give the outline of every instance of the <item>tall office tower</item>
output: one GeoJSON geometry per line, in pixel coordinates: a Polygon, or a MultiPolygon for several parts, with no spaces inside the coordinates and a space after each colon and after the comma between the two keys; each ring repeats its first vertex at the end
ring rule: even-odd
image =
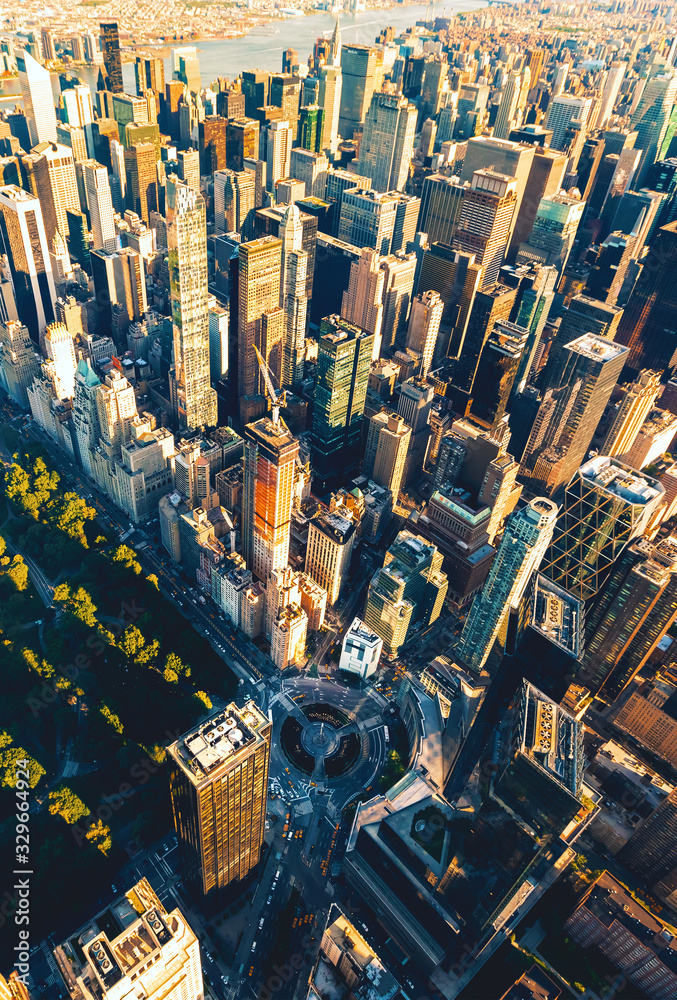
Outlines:
{"type": "Polygon", "coordinates": [[[165,92],[164,60],[160,57],[142,56],[136,56],[135,65],[135,71],[136,91],[138,96],[143,96],[148,89],[159,95],[165,92]]]}
{"type": "MultiPolygon", "coordinates": [[[[554,292],[558,274],[554,267],[535,265],[518,269],[519,277],[519,291],[511,317],[513,322],[529,331],[513,388],[512,398],[523,392],[530,379],[540,345],[542,335],[554,297],[554,292]]],[[[504,276],[509,280],[506,271],[504,276]]]]}
{"type": "Polygon", "coordinates": [[[373,360],[377,360],[380,355],[381,345],[381,331],[383,316],[383,292],[385,276],[380,267],[379,255],[375,250],[363,249],[358,260],[351,265],[349,287],[343,292],[341,318],[365,331],[373,336],[373,360]]]}
{"type": "Polygon", "coordinates": [[[73,337],[64,324],[60,323],[53,323],[47,326],[44,340],[46,356],[53,362],[54,380],[54,388],[58,399],[63,400],[73,399],[75,383],[75,373],[77,364],[74,346],[73,337]]]}
{"type": "Polygon", "coordinates": [[[429,243],[440,242],[451,245],[460,215],[463,198],[467,185],[459,181],[458,177],[449,177],[439,173],[426,176],[423,183],[418,224],[419,231],[427,233],[429,243]]]}
{"type": "Polygon", "coordinates": [[[411,309],[407,334],[406,348],[421,354],[422,358],[419,374],[423,377],[427,375],[431,367],[444,307],[442,300],[438,292],[434,291],[428,291],[419,294],[414,298],[411,309]]]}
{"type": "Polygon", "coordinates": [[[241,117],[237,119],[228,121],[226,129],[226,156],[228,169],[239,171],[244,170],[244,159],[258,159],[259,153],[259,135],[260,125],[258,121],[250,118],[241,117]]]}
{"type": "Polygon", "coordinates": [[[89,241],[89,229],[86,215],[81,211],[76,212],[68,210],[67,214],[68,234],[68,245],[69,251],[74,260],[79,263],[86,273],[91,276],[89,241]]]}
{"type": "Polygon", "coordinates": [[[417,117],[417,108],[402,96],[383,93],[374,93],[366,117],[355,169],[360,174],[370,177],[375,190],[380,192],[403,190],[408,177],[410,164],[412,158],[417,117]]]}
{"type": "Polygon", "coordinates": [[[591,333],[611,341],[623,342],[617,336],[621,320],[624,314],[622,308],[601,301],[580,293],[572,297],[568,308],[563,316],[555,340],[551,343],[545,380],[546,386],[550,384],[552,373],[556,371],[563,347],[567,344],[586,333],[591,333]]]}
{"type": "Polygon", "coordinates": [[[66,238],[68,232],[66,214],[67,210],[78,210],[80,206],[75,168],[72,152],[68,147],[53,143],[39,143],[30,154],[33,162],[33,171],[39,199],[42,206],[46,237],[50,248],[57,230],[66,238]]]}
{"type": "Polygon", "coordinates": [[[520,474],[528,482],[531,492],[543,492],[552,497],[559,495],[582,463],[595,430],[628,356],[627,348],[591,334],[586,334],[569,343],[563,348],[548,389],[544,394],[522,459],[520,474]]]}
{"type": "Polygon", "coordinates": [[[488,288],[495,284],[508,244],[517,200],[515,179],[490,170],[480,169],[473,174],[470,188],[465,191],[457,229],[453,239],[453,250],[475,255],[476,262],[482,266],[482,288],[488,288]]]}
{"type": "MultiPolygon", "coordinates": [[[[517,290],[498,283],[491,288],[476,291],[467,321],[463,340],[460,346],[454,368],[453,381],[454,391],[467,396],[472,392],[480,357],[490,333],[498,321],[508,321],[516,298],[517,290]]],[[[462,408],[460,402],[458,408],[462,408]]]]}
{"type": "Polygon", "coordinates": [[[381,260],[380,267],[384,274],[384,282],[382,296],[383,308],[381,332],[382,343],[387,349],[392,348],[398,339],[403,335],[412,298],[417,259],[416,254],[391,254],[381,260]]]}
{"type": "Polygon", "coordinates": [[[497,433],[505,414],[526,345],[528,334],[527,330],[510,322],[500,321],[495,324],[484,345],[478,364],[471,392],[472,400],[470,411],[473,420],[491,432],[497,433]]]}
{"type": "Polygon", "coordinates": [[[182,46],[172,50],[174,71],[175,78],[181,81],[192,95],[199,95],[201,88],[201,78],[198,55],[196,46],[182,46]]]}
{"type": "Polygon", "coordinates": [[[303,229],[299,209],[293,203],[285,212],[279,231],[279,236],[282,241],[282,265],[280,293],[280,304],[284,311],[284,328],[282,348],[281,387],[295,388],[303,379],[305,351],[305,338],[308,300],[306,286],[307,282],[308,254],[303,248],[303,229]]]}
{"type": "Polygon", "coordinates": [[[112,93],[124,93],[118,26],[116,22],[109,22],[100,24],[101,29],[102,51],[106,77],[106,89],[112,93]]]}
{"type": "Polygon", "coordinates": [[[111,254],[103,250],[91,251],[89,260],[94,281],[95,293],[98,315],[99,331],[102,336],[112,336],[119,342],[123,337],[125,345],[128,324],[132,321],[140,321],[147,310],[147,298],[143,260],[138,253],[130,248],[124,248],[111,254]],[[120,330],[115,325],[115,317],[124,324],[120,330]]]}
{"type": "Polygon", "coordinates": [[[596,124],[596,128],[602,128],[612,114],[627,67],[627,63],[617,62],[613,62],[606,74],[606,78],[602,92],[600,106],[596,124]]]}
{"type": "MultiPolygon", "coordinates": [[[[146,879],[142,878],[125,894],[116,895],[110,909],[100,912],[76,931],[73,936],[56,947],[54,969],[61,973],[64,992],[57,987],[59,995],[76,1000],[129,1000],[140,993],[148,1000],[201,1000],[204,994],[199,941],[178,907],[168,913],[146,879]],[[109,914],[126,914],[124,920],[110,919],[109,914]],[[72,941],[79,941],[79,947],[73,948],[72,941]]],[[[11,993],[11,1000],[29,1000],[29,993],[11,993]]]]}
{"type": "Polygon", "coordinates": [[[327,602],[330,606],[336,603],[345,585],[348,581],[355,537],[356,522],[345,517],[338,510],[327,513],[319,513],[309,521],[305,568],[305,572],[327,592],[327,602]]]}
{"type": "Polygon", "coordinates": [[[481,672],[497,639],[503,640],[511,611],[517,610],[533,575],[537,571],[552,536],[557,516],[557,505],[548,499],[539,496],[508,519],[504,534],[483,589],[474,601],[461,635],[457,655],[474,674],[481,672]]]}
{"type": "Polygon", "coordinates": [[[176,371],[176,408],[180,426],[191,430],[204,426],[217,426],[217,401],[215,391],[211,388],[210,379],[206,222],[204,200],[194,190],[170,175],[167,179],[166,193],[167,209],[167,234],[174,340],[174,360],[176,371]]]}
{"type": "Polygon", "coordinates": [[[344,242],[361,247],[374,248],[377,253],[385,256],[391,252],[397,216],[398,205],[396,197],[388,193],[380,194],[374,191],[355,188],[344,191],[341,199],[340,212],[337,230],[337,237],[344,242]]]}
{"type": "Polygon", "coordinates": [[[566,154],[537,146],[530,166],[526,184],[525,193],[516,212],[513,230],[508,251],[508,258],[513,259],[521,243],[527,242],[535,221],[538,209],[542,199],[560,192],[568,161],[566,154]]]}
{"type": "Polygon", "coordinates": [[[594,692],[602,691],[604,699],[612,702],[642,667],[677,617],[677,540],[671,535],[654,544],[645,538],[638,539],[624,549],[614,564],[602,590],[586,614],[586,649],[579,675],[583,683],[594,692]]]}
{"type": "Polygon", "coordinates": [[[266,152],[267,160],[266,188],[270,192],[274,192],[276,181],[289,177],[290,159],[293,141],[293,132],[288,121],[272,121],[268,127],[267,148],[266,152]]]}
{"type": "Polygon", "coordinates": [[[100,429],[97,406],[97,398],[101,382],[99,378],[91,367],[89,360],[81,358],[77,365],[72,410],[79,463],[88,476],[94,476],[91,453],[98,445],[100,434],[100,429]]]}
{"type": "Polygon", "coordinates": [[[327,157],[322,153],[309,151],[299,147],[291,150],[290,159],[290,177],[305,183],[304,197],[315,197],[323,199],[325,194],[328,163],[327,157]]]}
{"type": "Polygon", "coordinates": [[[466,154],[460,174],[462,181],[471,182],[476,170],[486,169],[515,178],[516,205],[510,229],[510,241],[512,239],[520,210],[524,201],[529,202],[531,197],[527,192],[527,186],[531,192],[531,173],[537,146],[484,136],[475,136],[468,141],[466,154]]]}
{"type": "Polygon", "coordinates": [[[229,332],[229,309],[220,306],[215,299],[211,303],[209,309],[210,376],[212,384],[227,374],[229,366],[229,346],[228,342],[229,332]]]}
{"type": "Polygon", "coordinates": [[[151,211],[158,211],[158,192],[156,159],[154,146],[150,143],[139,143],[125,150],[124,155],[125,171],[127,182],[127,204],[148,226],[151,211]]]}
{"type": "Polygon", "coordinates": [[[563,507],[559,515],[551,544],[543,560],[541,572],[581,600],[587,601],[600,592],[619,555],[630,541],[644,533],[664,498],[664,489],[657,480],[639,473],[613,458],[600,455],[588,461],[578,470],[566,488],[563,507]]]}
{"type": "Polygon", "coordinates": [[[245,431],[245,464],[242,506],[243,512],[243,554],[248,567],[256,577],[265,582],[273,571],[284,569],[288,564],[295,464],[299,454],[299,444],[282,421],[265,417],[247,425],[245,431]]]}
{"type": "Polygon", "coordinates": [[[212,174],[217,170],[222,170],[226,168],[226,133],[227,119],[214,115],[207,115],[198,125],[198,147],[200,158],[200,173],[202,177],[212,174]]]}
{"type": "Polygon", "coordinates": [[[57,136],[56,132],[57,122],[49,72],[45,69],[25,50],[16,50],[15,58],[23,100],[23,106],[29,133],[31,146],[46,142],[56,142],[57,136]]]}
{"type": "Polygon", "coordinates": [[[530,77],[531,87],[535,88],[538,83],[543,66],[544,56],[544,51],[540,49],[526,50],[525,57],[525,61],[529,68],[530,72],[530,77]]]}
{"type": "Polygon", "coordinates": [[[187,150],[179,150],[177,153],[177,159],[179,166],[179,172],[181,179],[198,193],[200,193],[200,163],[198,150],[192,149],[187,150]]]}
{"type": "Polygon", "coordinates": [[[282,118],[289,123],[292,134],[292,143],[296,142],[298,135],[298,121],[300,94],[300,81],[298,76],[282,73],[280,74],[272,74],[270,78],[270,105],[280,108],[282,112],[282,118]]]}
{"type": "Polygon", "coordinates": [[[428,626],[439,617],[448,585],[447,576],[441,571],[443,556],[432,543],[404,529],[399,533],[385,555],[383,567],[377,571],[371,580],[363,619],[366,625],[383,640],[385,655],[396,657],[416,621],[428,626]]]}
{"type": "Polygon", "coordinates": [[[414,377],[401,383],[397,408],[397,412],[412,429],[402,482],[405,486],[419,476],[424,464],[431,434],[429,422],[434,396],[434,390],[425,379],[414,377]]]}
{"type": "Polygon", "coordinates": [[[378,484],[390,490],[395,502],[397,502],[404,472],[407,453],[411,436],[411,429],[400,416],[382,412],[374,415],[369,422],[363,465],[363,474],[378,484]]]}
{"type": "Polygon", "coordinates": [[[317,380],[311,438],[313,468],[317,479],[323,484],[343,477],[358,465],[362,422],[372,355],[374,335],[334,315],[321,320],[318,345],[317,380]]]}
{"type": "Polygon", "coordinates": [[[250,701],[240,709],[233,703],[215,713],[195,730],[185,734],[167,749],[170,765],[169,785],[182,865],[189,883],[207,901],[232,883],[242,881],[259,862],[265,831],[268,779],[272,725],[267,716],[250,701]]]}
{"type": "Polygon", "coordinates": [[[561,95],[554,98],[549,106],[546,127],[552,130],[553,134],[550,144],[553,149],[564,151],[568,153],[575,167],[580,156],[587,134],[587,125],[592,107],[592,99],[561,95]]]}
{"type": "MultiPolygon", "coordinates": [[[[653,887],[663,881],[673,887],[677,867],[677,789],[672,789],[668,795],[652,813],[644,818],[618,855],[620,861],[647,885],[653,887]]],[[[664,931],[662,936],[667,936],[664,931]]]]}
{"type": "Polygon", "coordinates": [[[31,339],[28,329],[16,320],[7,320],[0,323],[0,382],[12,400],[23,409],[28,409],[29,403],[27,392],[40,370],[40,359],[36,352],[36,345],[31,339]]]}
{"type": "Polygon", "coordinates": [[[102,249],[108,252],[113,252],[116,248],[116,236],[113,207],[107,169],[95,160],[87,160],[83,165],[83,175],[91,223],[92,237],[92,250],[102,249]]]}
{"type": "Polygon", "coordinates": [[[396,214],[391,247],[392,253],[403,252],[414,242],[419,227],[418,220],[420,209],[420,199],[414,196],[396,192],[390,192],[391,196],[396,200],[396,214]]]}
{"type": "Polygon", "coordinates": [[[522,89],[522,75],[518,73],[510,73],[503,88],[494,125],[493,134],[495,138],[508,139],[511,131],[521,123],[517,119],[518,107],[522,89]]]}
{"type": "Polygon", "coordinates": [[[677,286],[670,278],[677,266],[677,222],[673,222],[659,230],[643,262],[644,266],[634,289],[633,294],[624,311],[618,328],[617,341],[629,348],[628,368],[634,375],[647,368],[672,374],[677,364],[677,345],[672,336],[666,335],[666,331],[673,329],[675,310],[677,306],[677,286]]]}
{"type": "Polygon", "coordinates": [[[245,116],[245,98],[243,93],[238,89],[234,89],[240,85],[233,84],[231,89],[222,90],[217,92],[216,99],[216,113],[226,118],[231,119],[241,118],[245,116]]]}
{"type": "Polygon", "coordinates": [[[88,159],[88,153],[85,133],[83,129],[66,123],[59,123],[57,126],[57,143],[69,148],[75,163],[82,162],[88,159]]]}
{"type": "Polygon", "coordinates": [[[338,147],[339,137],[339,119],[341,104],[343,80],[341,65],[324,65],[320,69],[318,96],[318,102],[323,110],[321,148],[334,155],[338,147]]]}
{"type": "Polygon", "coordinates": [[[255,185],[251,173],[247,171],[220,170],[214,173],[213,182],[214,228],[216,233],[241,233],[244,240],[252,238],[254,230],[255,202],[255,185]]]}
{"type": "Polygon", "coordinates": [[[664,142],[677,96],[677,72],[671,68],[665,73],[650,77],[647,81],[640,100],[631,120],[631,127],[637,130],[638,134],[635,144],[635,148],[642,151],[642,159],[633,181],[633,186],[637,190],[644,186],[644,182],[655,162],[665,156],[664,142]]]}
{"type": "Polygon", "coordinates": [[[253,347],[257,346],[267,361],[263,343],[268,339],[267,329],[277,323],[283,324],[283,314],[280,308],[280,295],[282,260],[282,241],[272,236],[266,236],[240,245],[239,252],[238,305],[238,388],[241,410],[243,406],[243,398],[259,396],[262,381],[253,347]]]}
{"type": "Polygon", "coordinates": [[[489,87],[484,84],[472,84],[468,83],[460,85],[457,109],[458,113],[455,132],[455,137],[461,140],[467,140],[473,137],[481,131],[486,115],[487,104],[490,92],[489,87]]]}
{"type": "Polygon", "coordinates": [[[344,44],[341,51],[342,84],[338,132],[343,139],[352,139],[354,130],[363,122],[378,80],[382,56],[376,48],[357,44],[344,44]]]}
{"type": "Polygon", "coordinates": [[[56,61],[56,54],[54,42],[54,34],[52,30],[44,27],[41,31],[41,44],[43,61],[47,62],[56,61]]]}
{"type": "Polygon", "coordinates": [[[622,386],[623,396],[616,405],[616,409],[603,444],[600,450],[600,454],[612,457],[621,457],[627,454],[651,411],[660,390],[661,373],[643,369],[639,374],[636,381],[622,386]]]}
{"type": "Polygon", "coordinates": [[[303,106],[299,113],[299,137],[300,149],[312,152],[323,152],[323,130],[324,112],[321,106],[317,104],[303,106]]]}
{"type": "Polygon", "coordinates": [[[245,115],[249,118],[253,118],[259,108],[269,105],[269,97],[270,77],[267,71],[254,69],[242,72],[242,90],[245,100],[245,115]]]}
{"type": "Polygon", "coordinates": [[[2,252],[8,256],[19,320],[28,328],[32,338],[37,344],[41,332],[47,324],[54,321],[54,305],[57,296],[51,265],[49,249],[39,200],[14,184],[0,187],[0,234],[2,238],[2,252]]]}
{"type": "Polygon", "coordinates": [[[561,275],[566,267],[586,205],[583,201],[564,192],[560,192],[541,199],[531,232],[526,242],[520,245],[516,259],[517,263],[534,262],[554,266],[561,275]]]}

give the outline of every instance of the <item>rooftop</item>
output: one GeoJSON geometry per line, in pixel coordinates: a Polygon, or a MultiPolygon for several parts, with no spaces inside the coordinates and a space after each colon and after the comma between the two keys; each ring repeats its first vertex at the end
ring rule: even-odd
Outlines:
{"type": "Polygon", "coordinates": [[[581,654],[582,631],[584,602],[580,601],[567,591],[544,576],[538,574],[534,589],[531,620],[531,625],[551,642],[566,653],[578,659],[581,654]]]}
{"type": "Polygon", "coordinates": [[[230,765],[240,751],[256,742],[260,737],[258,730],[268,722],[267,718],[251,701],[242,709],[238,709],[234,703],[217,712],[195,729],[184,735],[169,748],[169,753],[182,768],[194,780],[199,781],[211,775],[215,770],[223,765],[230,765]]]}
{"type": "Polygon", "coordinates": [[[616,459],[605,456],[596,456],[579,469],[581,477],[592,482],[595,486],[624,500],[629,503],[638,504],[647,504],[662,496],[665,491],[658,480],[640,473],[626,465],[616,459]]]}
{"type": "Polygon", "coordinates": [[[628,348],[602,337],[597,336],[591,333],[587,333],[567,344],[565,348],[574,351],[590,359],[606,362],[616,359],[621,356],[630,354],[628,348]]]}

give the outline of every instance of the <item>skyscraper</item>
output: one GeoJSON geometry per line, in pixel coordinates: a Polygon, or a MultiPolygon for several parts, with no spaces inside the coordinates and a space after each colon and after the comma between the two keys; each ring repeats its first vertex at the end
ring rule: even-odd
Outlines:
{"type": "Polygon", "coordinates": [[[255,184],[252,174],[248,171],[221,170],[214,173],[213,180],[214,214],[214,228],[216,233],[241,233],[243,240],[250,240],[254,234],[255,198],[255,184]]]}
{"type": "Polygon", "coordinates": [[[373,250],[363,249],[360,258],[351,265],[349,285],[343,294],[341,313],[341,317],[351,324],[373,335],[373,361],[380,357],[381,339],[381,331],[383,316],[383,291],[385,274],[379,265],[379,254],[373,250]]]}
{"type": "Polygon", "coordinates": [[[337,150],[339,138],[338,134],[342,89],[342,73],[341,66],[337,64],[322,66],[320,70],[318,101],[323,111],[322,124],[321,149],[333,153],[337,150]]]}
{"type": "Polygon", "coordinates": [[[605,439],[600,451],[602,455],[621,458],[628,453],[644,422],[651,411],[660,389],[660,373],[643,369],[634,383],[623,385],[623,395],[617,406],[616,413],[611,422],[605,439]]]}
{"type": "Polygon", "coordinates": [[[642,158],[632,184],[637,190],[644,186],[645,178],[655,162],[662,157],[662,146],[677,97],[677,72],[671,68],[664,73],[649,77],[638,105],[631,119],[631,127],[637,130],[636,149],[642,150],[642,158]]]}
{"type": "MultiPolygon", "coordinates": [[[[282,241],[272,236],[267,236],[240,245],[239,252],[238,307],[238,389],[241,413],[245,413],[245,397],[259,397],[261,381],[258,363],[253,349],[256,345],[267,362],[268,358],[263,348],[269,326],[279,325],[281,338],[283,315],[280,305],[280,296],[282,257],[282,241]]],[[[278,367],[277,378],[281,374],[278,367]]]]}
{"type": "Polygon", "coordinates": [[[126,342],[127,329],[131,321],[140,321],[147,309],[147,298],[143,258],[131,248],[127,247],[111,253],[104,250],[92,251],[89,256],[89,263],[94,283],[100,335],[112,335],[116,340],[126,342]],[[122,327],[116,326],[121,321],[122,327]]]}
{"type": "Polygon", "coordinates": [[[15,56],[23,100],[23,106],[32,146],[45,142],[56,142],[57,138],[56,128],[57,122],[49,72],[45,69],[25,50],[17,50],[15,56]]]}
{"type": "Polygon", "coordinates": [[[633,294],[622,315],[617,334],[617,341],[629,348],[628,368],[635,376],[642,369],[673,372],[677,363],[677,339],[672,331],[675,327],[674,318],[677,307],[677,283],[667,279],[677,268],[677,221],[660,228],[644,260],[642,272],[635,286],[633,294]]]}
{"type": "Polygon", "coordinates": [[[581,683],[596,693],[601,689],[603,698],[612,703],[645,662],[677,618],[677,540],[671,535],[655,544],[642,537],[625,548],[613,566],[604,587],[586,614],[586,649],[579,675],[581,683]]]}
{"type": "Polygon", "coordinates": [[[354,246],[374,248],[380,255],[385,256],[391,252],[398,209],[398,202],[395,196],[389,193],[378,193],[372,189],[366,190],[357,187],[344,191],[341,200],[337,231],[337,238],[354,246]]]}
{"type": "Polygon", "coordinates": [[[413,295],[417,258],[415,253],[408,254],[400,253],[389,255],[381,260],[380,267],[384,274],[384,280],[382,297],[383,307],[383,317],[381,331],[382,345],[388,348],[392,348],[400,336],[404,334],[408,314],[413,295]]]}
{"type": "Polygon", "coordinates": [[[106,88],[112,93],[124,93],[124,88],[122,74],[122,68],[119,39],[118,26],[116,22],[101,23],[102,50],[106,75],[106,88]]]}
{"type": "Polygon", "coordinates": [[[363,415],[374,340],[374,335],[335,315],[322,319],[318,344],[317,381],[311,438],[314,471],[319,481],[325,483],[357,467],[363,415]]]}
{"type": "Polygon", "coordinates": [[[265,417],[247,425],[245,431],[245,467],[242,505],[243,515],[243,553],[247,566],[256,577],[265,582],[273,571],[286,569],[289,559],[289,547],[295,466],[299,451],[299,444],[282,421],[265,417]]]}
{"type": "Polygon", "coordinates": [[[534,186],[532,172],[537,146],[484,135],[477,135],[469,139],[466,154],[460,174],[462,182],[471,182],[476,170],[485,169],[516,179],[515,192],[516,199],[515,210],[510,227],[510,241],[512,241],[515,228],[524,203],[530,203],[534,186]]]}
{"type": "Polygon", "coordinates": [[[613,111],[627,67],[627,63],[617,62],[613,62],[607,71],[606,78],[602,92],[600,106],[596,124],[597,129],[603,127],[613,111]]]}
{"type": "Polygon", "coordinates": [[[527,69],[522,73],[510,73],[503,88],[494,126],[493,134],[495,138],[508,139],[511,131],[521,123],[518,119],[518,113],[521,112],[520,101],[524,87],[528,88],[530,77],[527,77],[527,69]]]}
{"type": "Polygon", "coordinates": [[[216,394],[210,384],[206,225],[204,200],[192,188],[170,176],[167,180],[166,194],[167,204],[167,235],[173,324],[177,414],[180,425],[189,429],[217,425],[217,407],[216,394]]]}
{"type": "Polygon", "coordinates": [[[360,142],[358,159],[355,168],[357,173],[370,177],[375,190],[380,192],[403,190],[408,176],[413,149],[417,117],[417,108],[402,96],[383,93],[374,93],[364,124],[363,136],[360,142]]]}
{"type": "Polygon", "coordinates": [[[516,259],[517,263],[532,261],[556,267],[560,276],[566,267],[586,205],[580,198],[573,197],[563,192],[559,192],[541,199],[534,221],[533,227],[527,241],[520,245],[516,259]]]}
{"type": "Polygon", "coordinates": [[[423,183],[418,229],[427,234],[430,244],[440,241],[451,246],[458,222],[467,184],[461,183],[457,177],[448,177],[440,172],[426,177],[423,183]]]}
{"type": "Polygon", "coordinates": [[[357,44],[342,45],[341,54],[342,84],[338,132],[344,138],[351,139],[355,128],[363,122],[374,92],[380,67],[379,60],[383,58],[376,48],[357,44]]]}
{"type": "Polygon", "coordinates": [[[453,241],[454,250],[475,255],[476,262],[482,266],[482,288],[487,288],[495,284],[508,244],[517,201],[516,189],[518,181],[514,178],[483,169],[474,172],[470,188],[464,193],[458,225],[453,241]]]}
{"type": "Polygon", "coordinates": [[[2,237],[2,251],[8,256],[16,300],[19,320],[28,328],[32,338],[37,344],[41,332],[47,324],[54,321],[54,304],[57,296],[51,266],[49,249],[39,200],[15,184],[0,188],[0,233],[2,237]]]}
{"type": "Polygon", "coordinates": [[[269,760],[272,723],[250,700],[241,710],[232,704],[214,714],[196,729],[185,734],[168,748],[170,764],[169,785],[182,865],[189,882],[206,901],[232,883],[242,881],[259,862],[265,831],[269,760]]]}
{"type": "Polygon", "coordinates": [[[165,88],[164,62],[162,58],[144,55],[135,57],[135,78],[137,95],[142,97],[149,88],[157,94],[164,94],[165,88]]]}
{"type": "Polygon", "coordinates": [[[266,187],[269,192],[274,192],[276,181],[289,177],[290,160],[293,138],[293,131],[288,121],[272,121],[268,127],[267,147],[266,151],[267,157],[266,187]]]}
{"type": "Polygon", "coordinates": [[[157,170],[154,144],[143,142],[134,145],[130,148],[125,149],[124,155],[125,171],[127,183],[127,203],[129,208],[136,212],[148,226],[150,219],[150,212],[158,210],[157,170]]]}
{"type": "Polygon", "coordinates": [[[205,176],[226,168],[226,135],[227,119],[217,115],[207,115],[198,125],[198,147],[200,159],[200,175],[205,176]]]}
{"type": "Polygon", "coordinates": [[[621,372],[628,353],[626,348],[591,334],[587,334],[566,345],[556,366],[550,388],[544,393],[522,460],[520,473],[528,482],[531,492],[544,492],[551,497],[559,494],[582,463],[597,425],[621,372]]]}
{"type": "Polygon", "coordinates": [[[374,415],[369,422],[363,465],[363,474],[378,484],[390,490],[395,501],[397,501],[404,472],[407,453],[411,435],[411,429],[400,416],[382,412],[374,415]]]}
{"type": "Polygon", "coordinates": [[[677,789],[673,789],[655,810],[642,821],[619,855],[619,860],[638,876],[648,885],[652,886],[668,875],[674,878],[674,873],[677,868],[677,789]]]}
{"type": "Polygon", "coordinates": [[[57,230],[64,238],[69,234],[66,215],[67,210],[79,210],[80,204],[73,156],[70,147],[52,143],[39,143],[30,154],[38,195],[42,207],[47,241],[51,248],[57,230]]]}
{"type": "Polygon", "coordinates": [[[541,572],[581,600],[587,600],[599,592],[619,554],[632,539],[643,534],[664,496],[664,490],[658,481],[635,471],[617,460],[601,455],[590,460],[578,470],[566,488],[563,506],[559,515],[551,544],[543,560],[541,572]]]}
{"type": "Polygon", "coordinates": [[[113,207],[107,169],[95,160],[88,160],[83,165],[83,175],[91,221],[92,237],[92,249],[96,250],[103,249],[112,253],[116,248],[116,237],[113,207]]]}
{"type": "Polygon", "coordinates": [[[554,149],[568,152],[576,165],[578,161],[587,135],[587,124],[592,108],[592,99],[583,97],[579,98],[567,95],[555,96],[551,103],[548,112],[546,127],[552,130],[553,134],[550,145],[554,149]]]}
{"type": "Polygon", "coordinates": [[[438,335],[444,307],[443,303],[438,292],[429,291],[417,295],[412,303],[407,335],[406,348],[422,354],[422,358],[419,375],[426,376],[431,366],[438,335]]]}
{"type": "Polygon", "coordinates": [[[306,282],[308,263],[308,254],[303,248],[303,229],[299,210],[293,203],[285,212],[279,231],[279,236],[282,241],[282,265],[280,297],[280,304],[284,311],[284,329],[282,349],[281,387],[295,388],[303,378],[307,308],[306,282]]]}
{"type": "Polygon", "coordinates": [[[260,123],[252,118],[241,117],[236,119],[228,121],[226,129],[226,156],[228,169],[239,171],[245,169],[244,164],[245,159],[258,159],[259,153],[259,141],[260,123]]]}
{"type": "Polygon", "coordinates": [[[475,599],[462,632],[457,654],[472,672],[480,673],[488,658],[494,643],[505,631],[511,610],[517,609],[533,574],[537,569],[551,538],[557,516],[557,505],[545,498],[539,496],[509,518],[502,540],[483,589],[475,599]]]}
{"type": "Polygon", "coordinates": [[[14,402],[23,409],[27,409],[29,404],[27,392],[40,368],[40,359],[36,351],[36,344],[31,338],[27,328],[15,319],[0,323],[0,375],[3,387],[14,402]]]}
{"type": "Polygon", "coordinates": [[[472,398],[470,413],[477,423],[491,431],[497,432],[504,417],[526,345],[528,331],[512,322],[498,321],[490,332],[482,350],[471,390],[472,398]]]}
{"type": "Polygon", "coordinates": [[[300,109],[299,124],[299,141],[301,149],[313,152],[320,152],[324,149],[323,140],[323,126],[324,112],[322,107],[318,104],[305,106],[300,109]]]}
{"type": "Polygon", "coordinates": [[[57,398],[61,400],[73,399],[75,383],[75,373],[77,364],[72,334],[68,330],[64,324],[56,322],[48,325],[44,337],[45,351],[47,358],[53,362],[53,370],[54,376],[53,383],[57,398]]]}

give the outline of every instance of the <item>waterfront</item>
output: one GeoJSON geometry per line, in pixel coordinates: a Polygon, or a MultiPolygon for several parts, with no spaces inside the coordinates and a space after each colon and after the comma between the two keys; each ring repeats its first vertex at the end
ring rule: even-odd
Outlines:
{"type": "MultiPolygon", "coordinates": [[[[337,18],[329,12],[272,22],[258,26],[245,36],[229,39],[210,39],[196,42],[200,64],[202,84],[207,87],[221,75],[234,79],[244,70],[255,68],[271,71],[281,71],[282,52],[291,47],[297,50],[301,65],[305,65],[317,38],[332,31],[337,18]]],[[[426,18],[427,4],[399,5],[385,9],[370,9],[353,15],[341,14],[341,28],[343,43],[370,44],[383,27],[392,26],[399,32],[426,18]]],[[[449,15],[453,12],[476,10],[486,6],[485,0],[447,0],[434,6],[438,16],[449,15]]],[[[127,93],[135,93],[133,62],[123,64],[123,78],[127,93]]],[[[97,69],[82,69],[77,72],[95,91],[97,69]]],[[[165,72],[167,81],[172,78],[171,56],[165,59],[165,72]]]]}

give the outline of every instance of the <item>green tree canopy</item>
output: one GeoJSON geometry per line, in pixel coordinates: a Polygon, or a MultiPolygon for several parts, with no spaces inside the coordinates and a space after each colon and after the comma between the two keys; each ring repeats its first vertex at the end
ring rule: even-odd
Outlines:
{"type": "Polygon", "coordinates": [[[16,745],[10,733],[5,730],[0,729],[0,782],[4,787],[15,788],[17,779],[17,767],[29,772],[29,783],[31,788],[35,788],[45,773],[44,768],[29,754],[21,747],[16,745]],[[20,764],[23,760],[26,764],[20,764]]]}
{"type": "Polygon", "coordinates": [[[50,815],[60,815],[68,824],[73,825],[86,816],[90,815],[91,811],[73,790],[62,782],[50,792],[48,798],[50,815]]]}

